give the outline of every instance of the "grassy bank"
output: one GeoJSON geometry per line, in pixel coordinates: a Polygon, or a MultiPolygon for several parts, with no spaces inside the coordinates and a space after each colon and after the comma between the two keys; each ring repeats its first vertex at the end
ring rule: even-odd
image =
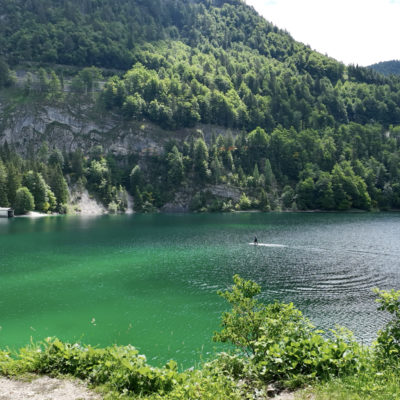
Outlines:
{"type": "Polygon", "coordinates": [[[231,289],[220,293],[231,305],[231,310],[222,315],[222,330],[214,335],[214,340],[233,343],[237,350],[229,354],[223,352],[214,360],[192,370],[179,371],[175,362],[171,361],[161,368],[156,368],[147,364],[145,356],[132,346],[115,346],[101,349],[75,344],[64,343],[55,338],[48,338],[42,343],[28,346],[15,353],[4,350],[0,352],[0,373],[6,376],[20,377],[30,373],[54,376],[72,376],[86,381],[103,394],[105,399],[213,399],[267,399],[267,389],[272,382],[276,388],[294,390],[307,388],[296,393],[296,398],[322,400],[352,400],[361,399],[388,400],[400,399],[400,292],[376,291],[379,308],[392,314],[393,318],[378,335],[377,343],[370,347],[364,347],[357,343],[349,331],[341,329],[327,333],[318,330],[291,304],[276,303],[265,305],[258,302],[255,297],[261,291],[258,285],[235,276],[235,284],[231,289]]]}

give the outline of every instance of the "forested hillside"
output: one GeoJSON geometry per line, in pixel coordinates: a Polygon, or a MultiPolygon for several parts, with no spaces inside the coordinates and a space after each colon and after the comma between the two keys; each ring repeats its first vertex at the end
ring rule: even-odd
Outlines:
{"type": "MultiPolygon", "coordinates": [[[[134,197],[136,211],[151,211],[173,201],[184,191],[192,210],[269,209],[345,209],[400,208],[400,78],[382,75],[370,69],[345,65],[311,50],[265,20],[241,0],[80,0],[0,0],[0,53],[0,85],[6,98],[17,107],[38,104],[78,110],[94,118],[107,113],[129,125],[131,121],[152,122],[171,134],[162,154],[130,154],[119,158],[98,147],[88,154],[64,154],[57,164],[69,183],[77,182],[88,189],[113,210],[124,208],[123,193],[126,188],[134,197]],[[240,188],[241,199],[215,195],[214,185],[240,188]],[[193,133],[178,141],[173,132],[185,128],[193,133]],[[224,127],[227,134],[221,136],[209,134],[215,126],[224,127]],[[24,72],[16,80],[12,70],[24,72]]],[[[50,142],[41,159],[34,151],[26,161],[17,156],[18,149],[3,148],[0,179],[6,187],[13,168],[19,171],[19,187],[30,172],[40,174],[46,184],[50,183],[46,170],[54,145],[50,142]]],[[[0,205],[13,204],[14,194],[9,194],[0,205]]],[[[7,125],[7,108],[3,112],[3,126],[7,125]]]]}
{"type": "Polygon", "coordinates": [[[391,61],[387,61],[374,64],[370,66],[369,67],[369,68],[374,70],[385,75],[400,75],[400,61],[398,60],[393,60],[391,61]]]}

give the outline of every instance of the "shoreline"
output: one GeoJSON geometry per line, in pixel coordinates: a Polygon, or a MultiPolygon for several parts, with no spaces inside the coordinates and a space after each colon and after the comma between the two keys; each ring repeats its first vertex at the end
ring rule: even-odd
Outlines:
{"type": "Polygon", "coordinates": [[[399,213],[400,209],[380,210],[371,210],[369,211],[356,209],[344,210],[285,210],[264,211],[258,210],[236,210],[225,212],[209,212],[211,211],[203,212],[170,212],[172,211],[165,212],[160,210],[150,213],[139,213],[132,210],[128,210],[114,214],[103,209],[101,212],[78,212],[62,214],[56,213],[43,213],[35,211],[30,211],[29,213],[21,215],[15,215],[11,218],[22,218],[37,219],[45,217],[64,216],[70,216],[95,217],[109,215],[113,215],[156,214],[205,214],[230,214],[253,213],[260,213],[267,214],[280,213],[325,214],[323,213],[330,214],[362,214],[385,213],[399,213]]]}

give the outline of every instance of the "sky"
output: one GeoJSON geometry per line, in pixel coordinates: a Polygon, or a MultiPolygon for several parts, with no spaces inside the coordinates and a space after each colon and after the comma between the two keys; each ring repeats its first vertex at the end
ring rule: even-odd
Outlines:
{"type": "Polygon", "coordinates": [[[366,66],[379,62],[400,59],[400,0],[245,0],[247,4],[252,6],[263,16],[279,28],[287,30],[294,39],[310,46],[311,48],[347,64],[366,66]]]}

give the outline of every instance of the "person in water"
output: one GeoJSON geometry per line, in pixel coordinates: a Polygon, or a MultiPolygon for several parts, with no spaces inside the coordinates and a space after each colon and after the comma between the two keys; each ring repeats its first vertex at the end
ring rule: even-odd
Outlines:
{"type": "Polygon", "coordinates": [[[256,236],[254,239],[254,245],[257,245],[258,244],[258,240],[256,236]]]}

